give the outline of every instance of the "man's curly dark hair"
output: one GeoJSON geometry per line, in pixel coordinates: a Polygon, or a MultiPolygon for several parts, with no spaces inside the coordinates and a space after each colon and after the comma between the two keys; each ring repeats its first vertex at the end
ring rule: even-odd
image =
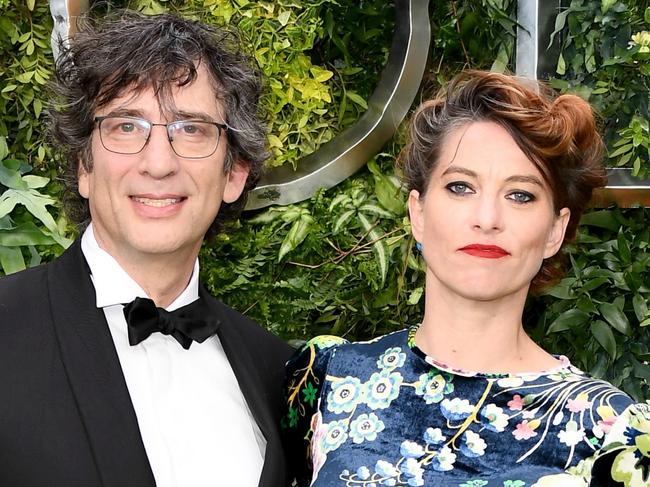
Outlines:
{"type": "Polygon", "coordinates": [[[166,13],[149,16],[127,10],[120,10],[98,20],[83,18],[73,39],[61,44],[61,53],[56,63],[55,80],[52,85],[56,98],[49,111],[51,133],[56,147],[64,158],[63,180],[66,188],[64,203],[69,218],[82,229],[90,222],[89,202],[78,194],[78,172],[80,162],[86,171],[92,171],[91,138],[95,125],[94,118],[97,110],[126,93],[137,94],[151,87],[162,108],[173,108],[172,92],[174,88],[191,84],[197,77],[199,64],[208,70],[214,89],[214,95],[225,111],[226,122],[230,128],[226,133],[228,146],[224,166],[226,173],[236,161],[250,168],[243,194],[234,203],[223,203],[207,234],[212,236],[221,230],[225,221],[238,217],[245,204],[248,192],[257,184],[265,161],[268,156],[265,117],[260,106],[262,75],[252,58],[244,51],[235,33],[166,13]]]}

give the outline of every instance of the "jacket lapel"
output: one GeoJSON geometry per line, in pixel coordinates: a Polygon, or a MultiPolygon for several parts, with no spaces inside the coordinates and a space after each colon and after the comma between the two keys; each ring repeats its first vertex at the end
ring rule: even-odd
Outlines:
{"type": "Polygon", "coordinates": [[[82,254],[80,242],[78,239],[62,256],[51,264],[48,274],[48,281],[53,322],[67,376],[81,416],[102,482],[106,486],[140,487],[155,486],[155,482],[141,437],[136,417],[114,345],[103,311],[95,307],[95,293],[89,274],[89,269],[82,254]]]}

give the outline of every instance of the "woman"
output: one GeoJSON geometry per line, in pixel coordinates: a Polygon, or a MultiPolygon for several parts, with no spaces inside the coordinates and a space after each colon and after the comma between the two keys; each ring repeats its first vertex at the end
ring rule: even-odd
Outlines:
{"type": "MultiPolygon", "coordinates": [[[[605,174],[600,164],[602,145],[589,104],[574,95],[563,95],[555,99],[542,88],[506,75],[472,71],[457,76],[437,99],[424,103],[413,116],[408,143],[399,159],[409,192],[408,204],[413,233],[426,265],[425,313],[421,324],[367,342],[350,344],[335,337],[316,337],[289,363],[287,432],[291,458],[301,461],[298,486],[504,486],[559,485],[556,475],[600,451],[615,420],[633,401],[606,382],[590,378],[571,365],[566,357],[548,354],[527,336],[521,322],[527,293],[540,290],[559,278],[558,253],[564,243],[574,238],[579,219],[594,189],[605,184],[605,174]]],[[[589,469],[584,461],[579,467],[587,478],[589,469]]]]}

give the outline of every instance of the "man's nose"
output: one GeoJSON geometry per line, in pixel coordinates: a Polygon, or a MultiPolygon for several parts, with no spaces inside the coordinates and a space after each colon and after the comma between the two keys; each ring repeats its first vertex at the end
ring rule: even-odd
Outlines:
{"type": "Polygon", "coordinates": [[[178,171],[180,160],[178,155],[174,151],[169,138],[166,126],[161,125],[152,126],[148,141],[141,153],[141,159],[139,167],[140,171],[156,179],[162,179],[178,171]]]}

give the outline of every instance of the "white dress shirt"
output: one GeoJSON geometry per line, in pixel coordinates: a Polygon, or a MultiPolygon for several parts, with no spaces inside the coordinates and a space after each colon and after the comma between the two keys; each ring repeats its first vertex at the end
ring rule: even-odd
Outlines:
{"type": "MultiPolygon", "coordinates": [[[[123,305],[138,297],[148,297],[141,287],[124,271],[111,255],[100,248],[94,236],[91,224],[82,236],[82,250],[90,268],[97,299],[96,305],[104,311],[126,381],[148,458],[158,487],[192,487],[232,485],[251,487],[258,485],[264,459],[266,441],[250,412],[218,337],[214,336],[201,343],[193,342],[189,350],[185,350],[172,336],[155,333],[134,347],[129,344],[123,305]]],[[[198,280],[199,268],[197,259],[190,282],[187,287],[166,310],[171,311],[198,299],[198,280]]]]}

